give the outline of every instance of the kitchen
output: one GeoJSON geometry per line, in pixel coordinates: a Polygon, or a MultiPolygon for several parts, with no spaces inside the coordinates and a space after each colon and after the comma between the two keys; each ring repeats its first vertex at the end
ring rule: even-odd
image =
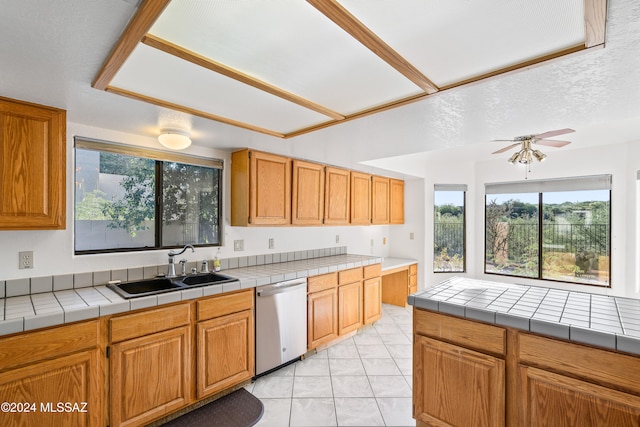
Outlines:
{"type": "MultiPolygon", "coordinates": [[[[629,0],[608,3],[606,46],[504,76],[447,91],[433,97],[289,139],[280,139],[196,117],[192,118],[193,145],[184,152],[224,161],[222,206],[224,210],[223,244],[219,255],[223,259],[269,254],[346,247],[351,254],[418,259],[419,289],[430,287],[450,275],[432,272],[433,213],[433,185],[444,183],[467,184],[466,277],[511,282],[508,278],[483,273],[484,183],[523,180],[523,169],[507,164],[504,158],[488,154],[501,147],[487,141],[570,126],[577,131],[569,147],[549,152],[546,162],[533,164],[531,179],[608,174],[613,174],[611,288],[601,288],[555,283],[561,289],[637,298],[637,191],[639,107],[637,70],[638,6],[629,0]],[[247,148],[404,180],[404,225],[293,227],[231,227],[231,151],[247,148]],[[243,240],[244,252],[234,251],[233,241],[243,240]]],[[[158,107],[89,87],[136,8],[132,1],[116,1],[109,5],[94,5],[94,10],[70,1],[57,6],[25,2],[20,5],[6,5],[7,23],[2,32],[2,46],[3,63],[0,96],[67,109],[66,230],[0,231],[1,280],[68,275],[166,264],[167,250],[85,255],[75,255],[73,227],[74,161],[73,136],[158,149],[158,107]],[[33,269],[18,269],[18,252],[33,251],[33,269]]],[[[217,248],[197,248],[195,254],[186,253],[189,263],[214,258],[217,248]]],[[[517,282],[548,287],[546,282],[524,279],[517,282]]]]}

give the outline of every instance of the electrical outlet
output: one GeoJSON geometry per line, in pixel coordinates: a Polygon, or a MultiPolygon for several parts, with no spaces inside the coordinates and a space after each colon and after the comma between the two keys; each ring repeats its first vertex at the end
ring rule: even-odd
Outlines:
{"type": "Polygon", "coordinates": [[[385,237],[383,237],[383,245],[386,245],[387,241],[387,238],[385,237]]]}
{"type": "Polygon", "coordinates": [[[234,240],[234,251],[244,251],[244,240],[234,240]]]}
{"type": "Polygon", "coordinates": [[[274,238],[269,238],[268,241],[268,248],[270,249],[274,249],[275,244],[274,242],[274,238]]]}
{"type": "Polygon", "coordinates": [[[32,269],[33,267],[33,251],[22,251],[24,252],[19,252],[19,269],[32,269]]]}
{"type": "Polygon", "coordinates": [[[410,232],[409,238],[411,239],[409,240],[414,240],[414,232],[410,232]]]}
{"type": "Polygon", "coordinates": [[[336,244],[340,243],[340,235],[336,235],[335,238],[335,242],[336,244]]]}

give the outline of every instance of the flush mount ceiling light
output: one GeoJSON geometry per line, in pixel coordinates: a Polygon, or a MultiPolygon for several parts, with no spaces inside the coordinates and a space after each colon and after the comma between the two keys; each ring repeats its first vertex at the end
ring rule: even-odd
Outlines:
{"type": "Polygon", "coordinates": [[[170,149],[177,150],[181,150],[186,148],[191,145],[191,141],[190,137],[189,132],[181,130],[171,129],[162,129],[160,134],[158,137],[159,142],[164,146],[170,149]]]}

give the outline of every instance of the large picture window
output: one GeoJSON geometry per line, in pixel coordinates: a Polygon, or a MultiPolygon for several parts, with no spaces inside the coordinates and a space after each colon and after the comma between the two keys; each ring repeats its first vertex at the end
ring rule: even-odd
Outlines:
{"type": "Polygon", "coordinates": [[[222,161],[209,159],[76,138],[75,157],[75,253],[88,253],[176,247],[187,244],[220,246],[220,232],[222,161]]]}
{"type": "Polygon", "coordinates": [[[611,175],[596,176],[562,179],[490,184],[486,184],[485,229],[485,273],[603,286],[610,286],[611,175]]]}
{"type": "Polygon", "coordinates": [[[434,273],[443,272],[465,272],[465,203],[466,185],[436,184],[434,188],[434,262],[433,269],[434,273]]]}

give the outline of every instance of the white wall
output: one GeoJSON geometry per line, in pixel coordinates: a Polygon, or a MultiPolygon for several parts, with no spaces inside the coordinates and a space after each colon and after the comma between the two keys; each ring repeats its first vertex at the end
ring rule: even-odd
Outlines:
{"type": "MultiPolygon", "coordinates": [[[[524,167],[508,164],[504,158],[487,161],[457,163],[449,157],[445,159],[438,155],[431,156],[426,166],[425,193],[425,242],[433,242],[433,231],[429,224],[433,224],[433,183],[460,183],[469,185],[466,202],[467,228],[467,275],[479,279],[553,287],[580,291],[638,298],[637,284],[638,268],[638,191],[636,187],[636,175],[640,167],[640,142],[628,143],[568,150],[556,150],[552,148],[542,150],[549,156],[545,162],[533,164],[529,179],[540,179],[605,174],[612,174],[611,288],[604,288],[484,274],[484,183],[517,181],[525,179],[524,167]]],[[[425,254],[426,278],[427,287],[450,276],[431,273],[433,250],[429,247],[425,254]]]]}
{"type": "MultiPolygon", "coordinates": [[[[156,139],[76,124],[67,123],[67,230],[23,231],[0,231],[0,280],[84,272],[162,264],[167,262],[167,250],[157,250],[114,254],[74,255],[73,216],[74,184],[74,160],[73,139],[75,135],[96,139],[138,145],[157,149],[162,148],[156,139]],[[18,255],[19,251],[34,251],[34,268],[18,270],[18,255]]],[[[225,161],[224,186],[224,218],[222,258],[341,246],[346,246],[349,253],[388,256],[390,244],[383,245],[383,238],[389,238],[390,226],[297,227],[262,227],[258,228],[234,227],[229,226],[230,208],[230,152],[191,146],[184,152],[192,154],[222,159],[225,161]],[[244,239],[244,252],[233,252],[233,240],[244,239]],[[275,249],[268,249],[268,238],[275,238],[275,249]],[[336,244],[336,235],[340,235],[340,242],[336,244]]],[[[186,253],[186,257],[191,261],[213,258],[218,249],[214,247],[196,249],[196,254],[186,253]]]]}

